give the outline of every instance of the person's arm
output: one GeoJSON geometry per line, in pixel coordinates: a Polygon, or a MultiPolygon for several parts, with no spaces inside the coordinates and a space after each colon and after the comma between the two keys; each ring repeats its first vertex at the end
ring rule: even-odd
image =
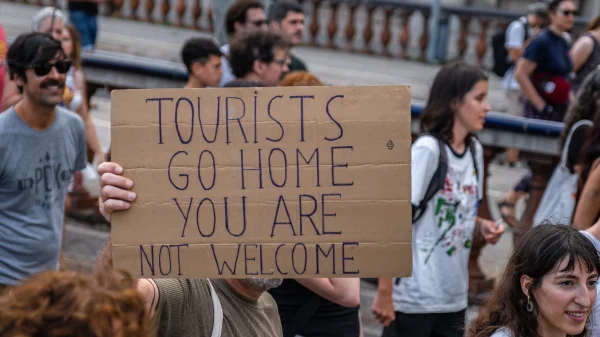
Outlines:
{"type": "Polygon", "coordinates": [[[593,50],[594,42],[590,36],[582,36],[576,41],[571,50],[571,55],[573,62],[573,71],[576,72],[580,70],[582,66],[583,66],[590,56],[593,50]]]}
{"type": "Polygon", "coordinates": [[[506,40],[505,47],[512,62],[516,63],[522,55],[524,49],[525,39],[525,28],[522,22],[518,20],[511,23],[506,32],[506,40]]]}
{"type": "Polygon", "coordinates": [[[600,212],[600,170],[599,159],[594,163],[594,167],[591,171],[584,185],[573,219],[573,226],[579,230],[583,230],[587,229],[593,225],[597,216],[600,212]]]}
{"type": "Polygon", "coordinates": [[[537,64],[530,60],[523,57],[521,57],[517,63],[515,73],[515,78],[519,85],[522,91],[528,99],[538,111],[543,111],[546,103],[542,97],[538,93],[534,86],[529,77],[534,71],[537,67],[537,64]]]}
{"type": "Polygon", "coordinates": [[[138,292],[140,292],[145,301],[146,311],[151,318],[153,317],[156,311],[157,306],[160,295],[160,293],[156,284],[152,279],[138,279],[137,288],[138,292]]]}
{"type": "MultiPolygon", "coordinates": [[[[123,172],[123,168],[117,164],[112,162],[104,162],[98,166],[98,172],[101,177],[101,191],[99,201],[99,206],[101,214],[110,222],[111,214],[116,211],[122,211],[130,208],[131,204],[130,202],[135,200],[135,193],[128,190],[134,185],[132,180],[120,176],[123,172]]],[[[137,288],[145,300],[147,312],[151,318],[155,313],[159,301],[160,293],[156,284],[152,279],[138,279],[137,288]]],[[[98,258],[95,267],[95,272],[102,272],[103,269],[108,269],[112,268],[112,243],[110,237],[98,258]]]]}
{"type": "MultiPolygon", "coordinates": [[[[135,200],[137,194],[129,191],[133,185],[133,180],[120,176],[123,172],[123,168],[117,164],[112,162],[103,162],[98,167],[98,172],[100,176],[100,181],[101,187],[99,201],[99,208],[100,212],[109,223],[113,212],[126,210],[131,207],[131,202],[135,200]]],[[[105,245],[96,263],[96,270],[112,267],[112,253],[111,249],[112,245],[110,238],[105,245]]]]}
{"type": "Polygon", "coordinates": [[[480,233],[487,243],[492,244],[496,244],[499,240],[503,234],[505,230],[504,226],[502,224],[498,224],[490,220],[479,217],[476,217],[475,226],[475,231],[480,233]]]}
{"type": "Polygon", "coordinates": [[[379,278],[378,283],[378,290],[373,302],[372,307],[372,311],[378,321],[386,327],[390,325],[391,322],[395,320],[395,313],[394,309],[392,296],[393,284],[393,278],[379,278]]]}
{"type": "Polygon", "coordinates": [[[360,278],[308,278],[306,279],[296,279],[296,281],[318,295],[330,301],[345,307],[354,308],[360,304],[360,278]]]}
{"type": "Polygon", "coordinates": [[[2,95],[3,95],[2,104],[0,108],[0,112],[4,111],[13,106],[21,100],[21,95],[19,91],[18,87],[15,82],[11,80],[8,71],[4,74],[4,87],[2,95]]]}
{"type": "Polygon", "coordinates": [[[87,100],[87,93],[85,83],[85,79],[83,74],[79,69],[75,73],[75,78],[77,89],[81,91],[83,101],[77,112],[80,115],[84,122],[85,127],[86,141],[87,143],[94,153],[96,158],[98,158],[99,162],[104,162],[105,155],[99,140],[97,134],[96,128],[90,115],[86,100],[87,100]]]}
{"type": "Polygon", "coordinates": [[[546,40],[542,36],[538,36],[531,41],[529,45],[525,49],[523,55],[517,63],[515,71],[515,78],[524,94],[536,110],[543,111],[546,105],[545,100],[540,95],[531,81],[530,76],[538,67],[542,63],[548,58],[553,56],[548,55],[548,48],[546,40]]]}

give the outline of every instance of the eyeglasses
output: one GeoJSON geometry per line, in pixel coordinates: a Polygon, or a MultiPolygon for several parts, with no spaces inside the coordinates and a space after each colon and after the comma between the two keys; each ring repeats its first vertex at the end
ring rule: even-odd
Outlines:
{"type": "Polygon", "coordinates": [[[256,27],[261,27],[265,25],[266,25],[266,20],[256,20],[258,21],[253,21],[250,23],[256,27]]]}
{"type": "Polygon", "coordinates": [[[287,64],[288,64],[288,59],[275,59],[274,58],[273,63],[280,64],[278,65],[283,66],[287,64]]]}
{"type": "Polygon", "coordinates": [[[575,15],[575,11],[569,10],[560,10],[558,11],[564,15],[564,16],[568,16],[575,15]]]}
{"type": "Polygon", "coordinates": [[[54,63],[50,63],[49,61],[35,62],[29,66],[34,72],[36,76],[46,76],[54,66],[60,74],[64,74],[68,72],[72,64],[70,60],[66,59],[62,59],[64,60],[59,60],[54,63]]]}

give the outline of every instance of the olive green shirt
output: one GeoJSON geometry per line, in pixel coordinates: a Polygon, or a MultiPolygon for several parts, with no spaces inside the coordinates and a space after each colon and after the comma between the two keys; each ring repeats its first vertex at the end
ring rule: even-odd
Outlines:
{"type": "MultiPolygon", "coordinates": [[[[155,321],[158,331],[157,337],[210,337],[213,329],[213,308],[210,289],[207,279],[154,279],[158,287],[159,298],[156,310],[155,321]]],[[[256,301],[247,298],[232,289],[225,280],[210,280],[220,300],[223,311],[223,318],[222,337],[236,337],[240,336],[257,337],[282,337],[282,327],[276,303],[267,291],[256,301]]]]}
{"type": "Polygon", "coordinates": [[[308,71],[308,69],[305,63],[299,58],[293,54],[291,54],[291,62],[289,66],[289,73],[291,73],[297,71],[308,71]]]}

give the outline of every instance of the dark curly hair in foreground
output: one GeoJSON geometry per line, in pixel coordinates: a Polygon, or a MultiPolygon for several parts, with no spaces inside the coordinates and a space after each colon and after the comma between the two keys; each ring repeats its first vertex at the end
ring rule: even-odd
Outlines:
{"type": "Polygon", "coordinates": [[[146,314],[144,300],[136,289],[136,283],[126,273],[106,270],[99,274],[93,274],[70,271],[51,271],[42,273],[33,277],[21,285],[5,289],[0,298],[0,336],[23,337],[153,337],[154,333],[149,319],[146,314]]]}
{"type": "Polygon", "coordinates": [[[287,50],[291,47],[291,43],[279,33],[275,31],[266,31],[258,29],[254,29],[239,35],[230,44],[229,60],[233,75],[237,78],[242,78],[253,71],[255,61],[259,60],[267,64],[273,62],[275,58],[275,48],[279,48],[287,50]]]}

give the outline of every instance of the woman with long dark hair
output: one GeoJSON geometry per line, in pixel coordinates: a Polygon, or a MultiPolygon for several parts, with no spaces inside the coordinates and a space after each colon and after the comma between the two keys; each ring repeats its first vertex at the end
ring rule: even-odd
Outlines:
{"type": "Polygon", "coordinates": [[[596,69],[600,63],[600,15],[598,15],[589,23],[584,34],[574,43],[571,54],[573,61],[573,71],[575,72],[575,76],[571,84],[573,93],[577,93],[585,78],[596,69]]]}
{"type": "Polygon", "coordinates": [[[593,335],[586,329],[586,324],[593,308],[596,298],[596,285],[600,268],[600,261],[597,250],[588,237],[570,226],[545,224],[532,228],[522,239],[515,248],[505,268],[504,274],[494,292],[481,309],[476,321],[471,325],[468,337],[553,337],[564,336],[584,337],[593,335]]]}
{"type": "MultiPolygon", "coordinates": [[[[579,189],[577,195],[577,204],[573,219],[573,225],[577,228],[582,229],[586,229],[590,227],[600,219],[600,119],[600,114],[596,113],[592,126],[587,132],[585,143],[580,154],[580,166],[579,189]]],[[[600,106],[600,75],[597,75],[598,79],[597,87],[597,91],[588,98],[596,105],[596,112],[600,106]]]]}
{"type": "Polygon", "coordinates": [[[473,237],[477,232],[490,243],[497,243],[504,230],[503,226],[477,216],[478,207],[483,197],[483,148],[474,135],[482,130],[487,112],[491,109],[488,99],[488,77],[479,69],[465,64],[455,64],[441,68],[432,85],[428,101],[421,115],[421,135],[411,147],[411,201],[413,209],[412,277],[399,279],[383,278],[379,280],[379,290],[373,304],[373,311],[377,319],[387,327],[394,320],[393,328],[400,336],[423,337],[436,336],[453,337],[463,336],[468,286],[468,263],[473,237]],[[439,177],[443,182],[428,201],[426,197],[430,184],[439,177]],[[442,156],[446,161],[446,173],[442,176],[436,175],[442,156]]]}
{"type": "MultiPolygon", "coordinates": [[[[573,69],[573,62],[570,56],[570,43],[566,37],[574,25],[575,3],[571,0],[553,0],[548,4],[550,25],[537,34],[526,48],[522,56],[517,63],[515,71],[515,78],[527,99],[525,104],[524,117],[529,118],[562,122],[572,94],[569,77],[573,69]]],[[[529,194],[530,190],[531,174],[529,171],[521,180],[508,194],[499,200],[498,205],[503,218],[510,226],[514,227],[518,224],[515,215],[515,205],[523,197],[529,194]]]]}

